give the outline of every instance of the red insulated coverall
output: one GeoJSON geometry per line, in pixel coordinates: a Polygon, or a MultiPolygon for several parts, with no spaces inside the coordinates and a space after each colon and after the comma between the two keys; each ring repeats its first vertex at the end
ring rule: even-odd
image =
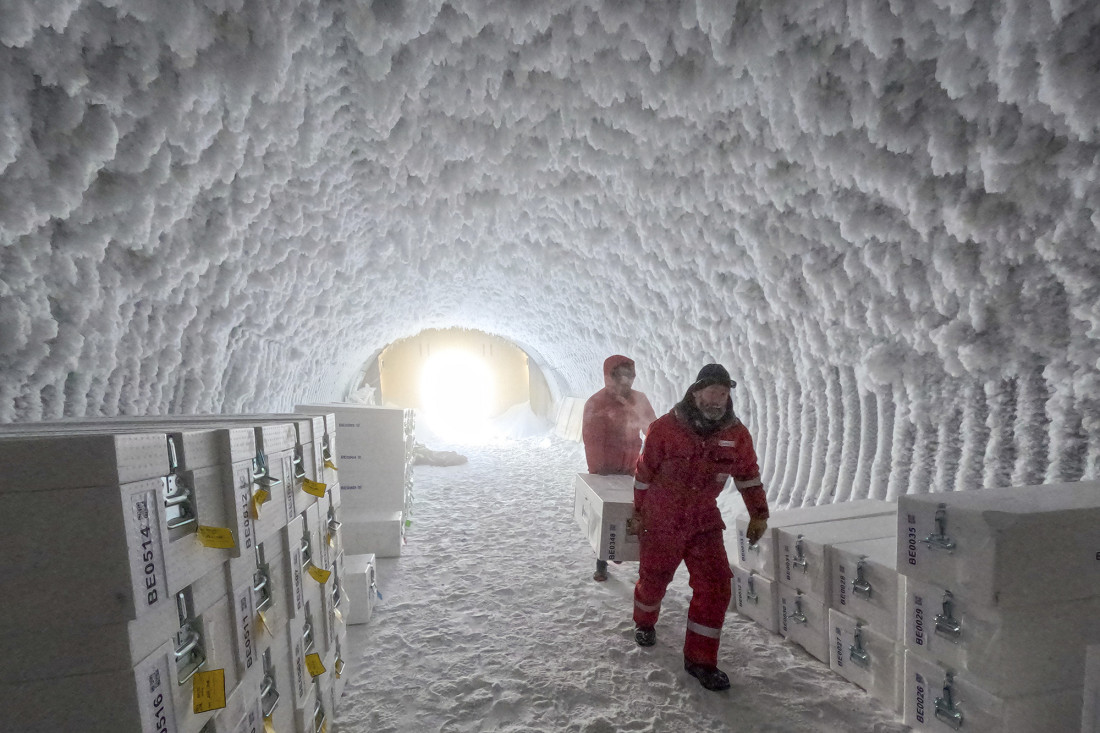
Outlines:
{"type": "Polygon", "coordinates": [[[639,431],[644,433],[656,418],[653,408],[645,394],[632,389],[627,397],[622,397],[614,389],[610,373],[616,368],[623,365],[633,366],[634,361],[624,356],[614,355],[604,361],[605,388],[592,395],[585,403],[582,424],[582,436],[589,473],[606,475],[615,474],[634,475],[642,443],[639,431]]]}
{"type": "Polygon", "coordinates": [[[768,508],[751,437],[746,427],[737,419],[706,438],[693,431],[675,408],[651,425],[635,477],[634,506],[641,516],[644,531],[640,539],[640,568],[634,595],[634,621],[637,626],[652,627],[657,623],[662,598],[681,561],[686,562],[692,591],[684,649],[686,661],[715,667],[724,617],[730,601],[732,576],[723,541],[724,524],[716,499],[731,476],[752,517],[768,518],[768,508]]]}

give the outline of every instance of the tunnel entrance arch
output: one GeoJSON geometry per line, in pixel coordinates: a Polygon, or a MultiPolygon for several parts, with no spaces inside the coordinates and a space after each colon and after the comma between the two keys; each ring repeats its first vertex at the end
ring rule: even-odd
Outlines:
{"type": "Polygon", "coordinates": [[[376,352],[362,365],[348,391],[348,400],[424,410],[432,408],[428,401],[451,398],[452,405],[479,413],[492,420],[528,404],[533,415],[551,423],[555,420],[562,389],[554,371],[546,368],[531,350],[505,338],[473,328],[424,329],[416,335],[396,340],[376,352]]]}

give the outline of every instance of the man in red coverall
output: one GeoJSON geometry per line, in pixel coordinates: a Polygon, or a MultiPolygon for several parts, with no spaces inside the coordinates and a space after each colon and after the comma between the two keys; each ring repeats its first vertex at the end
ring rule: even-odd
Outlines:
{"type": "MultiPolygon", "coordinates": [[[[607,475],[613,474],[634,475],[642,441],[640,436],[657,417],[645,394],[631,388],[636,374],[633,360],[621,355],[613,355],[605,360],[603,367],[605,387],[590,397],[585,404],[583,413],[582,434],[589,473],[607,475]]],[[[604,582],[607,578],[607,562],[598,558],[593,580],[604,582]]]]}
{"type": "Polygon", "coordinates": [[[693,592],[689,608],[684,653],[685,669],[708,690],[728,690],[729,677],[716,666],[721,630],[731,594],[731,573],[723,541],[724,524],[716,500],[730,477],[741,494],[751,517],[747,535],[751,543],[759,539],[767,525],[768,509],[750,433],[734,414],[730,394],[735,385],[726,369],[718,364],[705,365],[681,402],[651,425],[635,476],[633,529],[640,534],[640,568],[634,595],[635,639],[640,646],[652,646],[656,640],[655,628],[665,591],[681,561],[686,563],[693,592]]]}

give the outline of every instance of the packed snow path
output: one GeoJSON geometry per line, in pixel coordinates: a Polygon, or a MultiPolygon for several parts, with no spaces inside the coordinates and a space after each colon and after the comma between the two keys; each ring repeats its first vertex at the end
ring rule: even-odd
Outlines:
{"type": "Polygon", "coordinates": [[[631,610],[637,563],[610,566],[611,579],[600,585],[591,580],[595,557],[572,517],[573,478],[584,466],[582,446],[555,438],[531,438],[485,447],[428,445],[434,449],[454,448],[469,457],[469,463],[455,467],[416,466],[413,522],[401,558],[378,561],[382,597],[369,624],[349,628],[349,682],[335,719],[338,732],[578,731],[583,733],[706,731],[830,733],[908,731],[892,713],[795,646],[732,612],[727,616],[719,664],[730,674],[732,690],[722,693],[708,692],[682,670],[682,642],[690,589],[682,565],[664,601],[656,646],[645,650],[634,643],[631,610]]]}

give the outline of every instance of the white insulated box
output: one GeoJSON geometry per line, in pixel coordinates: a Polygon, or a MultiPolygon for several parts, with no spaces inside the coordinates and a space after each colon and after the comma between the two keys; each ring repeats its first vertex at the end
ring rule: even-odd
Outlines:
{"type": "Polygon", "coordinates": [[[747,570],[731,562],[730,567],[733,574],[732,585],[731,608],[754,621],[773,633],[779,633],[779,581],[767,578],[754,570],[747,570]]]}
{"type": "Polygon", "coordinates": [[[777,583],[780,605],[780,634],[801,646],[814,657],[825,664],[829,663],[829,653],[828,648],[830,639],[828,623],[828,609],[824,602],[778,583],[777,583]]]}
{"type": "Polygon", "coordinates": [[[83,733],[117,733],[122,730],[137,733],[180,733],[182,729],[177,725],[174,697],[170,688],[173,683],[169,663],[174,646],[167,642],[131,669],[114,672],[71,676],[13,684],[0,684],[0,730],[23,733],[54,733],[62,731],[79,731],[83,733]]]}
{"type": "Polygon", "coordinates": [[[0,599],[0,628],[60,625],[78,619],[87,627],[124,622],[172,604],[165,568],[165,527],[160,509],[165,486],[165,478],[140,481],[120,486],[0,494],[0,554],[7,562],[0,599]],[[68,611],[64,614],[43,613],[43,600],[49,605],[60,603],[63,595],[68,611]]]}
{"type": "Polygon", "coordinates": [[[298,405],[295,412],[335,415],[336,433],[339,449],[332,460],[338,468],[340,482],[345,492],[344,505],[351,512],[375,512],[404,511],[408,462],[407,415],[410,411],[405,409],[340,403],[329,405],[298,405]]]}
{"type": "Polygon", "coordinates": [[[902,639],[906,577],[896,572],[896,537],[891,537],[838,543],[830,546],[828,554],[831,579],[831,606],[850,616],[860,618],[873,629],[895,639],[902,639]]]}
{"type": "Polygon", "coordinates": [[[639,544],[637,535],[627,534],[627,522],[633,514],[633,477],[625,475],[603,475],[580,473],[575,480],[574,517],[600,560],[623,561],[637,561],[639,557],[639,544]]]}
{"type": "Polygon", "coordinates": [[[0,493],[37,491],[119,485],[165,476],[169,473],[169,456],[165,434],[153,431],[149,433],[111,434],[21,435],[17,433],[0,437],[0,484],[0,493]]]}
{"type": "Polygon", "coordinates": [[[347,621],[349,625],[364,624],[370,621],[378,591],[374,554],[344,555],[345,574],[344,587],[349,602],[349,610],[347,621]]]}
{"type": "Polygon", "coordinates": [[[1100,595],[1093,598],[1008,609],[993,608],[975,603],[972,599],[939,586],[908,578],[905,599],[905,635],[902,641],[912,652],[966,674],[970,680],[994,695],[1015,696],[1081,686],[1084,673],[1086,644],[1100,642],[1100,595]]]}
{"type": "Polygon", "coordinates": [[[906,649],[905,653],[903,693],[904,722],[916,731],[984,733],[1075,733],[1079,730],[1082,692],[1080,687],[1026,696],[1001,697],[992,694],[970,681],[965,673],[957,673],[906,649]]]}
{"type": "Polygon", "coordinates": [[[829,609],[829,625],[831,636],[829,663],[831,669],[868,692],[873,697],[895,712],[901,713],[902,694],[901,689],[904,655],[904,647],[892,636],[887,636],[875,631],[858,620],[834,609],[829,609]]]}
{"type": "MultiPolygon", "coordinates": [[[[64,618],[52,623],[26,624],[7,628],[0,635],[0,657],[6,661],[0,668],[0,683],[11,683],[56,677],[62,669],[66,676],[94,674],[132,669],[159,647],[174,638],[182,626],[176,599],[170,597],[155,610],[131,621],[88,627],[80,622],[80,612],[60,614],[64,618]],[[89,637],[94,637],[94,643],[89,643],[89,637]]],[[[193,610],[202,613],[226,597],[226,585],[219,567],[183,590],[193,610]]],[[[59,597],[45,600],[48,607],[61,607],[72,599],[59,597]]]]}
{"type": "Polygon", "coordinates": [[[768,523],[768,528],[756,544],[749,544],[745,535],[749,520],[748,514],[738,513],[733,520],[733,534],[727,533],[726,540],[727,553],[731,559],[736,558],[737,564],[748,570],[755,570],[769,578],[778,579],[778,570],[776,532],[778,528],[794,525],[856,517],[889,514],[896,515],[897,505],[891,502],[867,499],[808,507],[772,511],[768,523]]]}
{"type": "Polygon", "coordinates": [[[861,539],[872,539],[896,536],[896,518],[891,515],[876,515],[781,527],[776,530],[780,583],[799,590],[827,604],[831,599],[831,578],[828,549],[832,544],[861,539]]]}
{"type": "Polygon", "coordinates": [[[355,554],[374,554],[380,558],[399,557],[404,541],[404,522],[401,512],[379,512],[349,513],[345,510],[342,521],[343,544],[346,553],[355,554]]]}
{"type": "Polygon", "coordinates": [[[922,495],[906,495],[899,498],[898,529],[898,570],[909,577],[943,585],[984,606],[1017,607],[1094,596],[1100,588],[1100,482],[1082,482],[1001,489],[984,489],[922,495]]]}
{"type": "Polygon", "coordinates": [[[1081,733],[1100,733],[1100,644],[1089,645],[1086,654],[1086,670],[1084,678],[1082,716],[1081,733]]]}

